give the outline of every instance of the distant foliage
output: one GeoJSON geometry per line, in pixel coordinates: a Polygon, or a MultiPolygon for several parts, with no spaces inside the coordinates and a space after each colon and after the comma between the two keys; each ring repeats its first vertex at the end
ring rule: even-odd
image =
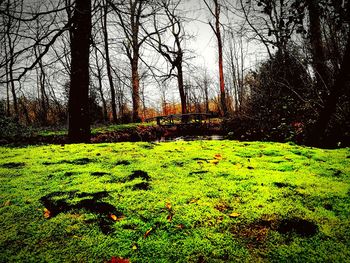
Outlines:
{"type": "Polygon", "coordinates": [[[303,142],[304,138],[305,128],[309,122],[313,120],[315,112],[314,108],[316,95],[312,85],[312,80],[306,66],[296,51],[292,50],[287,52],[277,52],[273,58],[263,63],[257,71],[252,73],[249,83],[250,92],[250,96],[244,108],[239,117],[234,117],[225,125],[235,133],[236,138],[238,134],[243,140],[245,138],[259,140],[261,139],[283,141],[294,141],[303,142]]]}

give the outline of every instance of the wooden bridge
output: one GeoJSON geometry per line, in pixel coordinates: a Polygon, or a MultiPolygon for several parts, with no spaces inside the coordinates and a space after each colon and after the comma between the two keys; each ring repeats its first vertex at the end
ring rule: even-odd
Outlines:
{"type": "Polygon", "coordinates": [[[210,123],[212,118],[214,118],[214,115],[209,113],[190,113],[186,114],[172,114],[170,115],[158,116],[144,120],[147,122],[150,122],[155,120],[159,126],[173,126],[194,125],[201,125],[210,123]]]}

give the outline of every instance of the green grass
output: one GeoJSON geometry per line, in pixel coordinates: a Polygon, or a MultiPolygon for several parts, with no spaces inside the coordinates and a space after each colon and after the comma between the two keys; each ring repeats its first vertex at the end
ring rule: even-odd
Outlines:
{"type": "MultiPolygon", "coordinates": [[[[107,132],[120,131],[131,129],[135,129],[140,126],[148,127],[149,126],[154,126],[156,122],[150,122],[148,123],[137,123],[119,124],[99,126],[92,127],[91,132],[93,134],[103,133],[107,132]]],[[[45,130],[38,130],[37,129],[36,134],[42,136],[57,136],[66,135],[68,134],[67,130],[63,129],[53,130],[47,129],[43,129],[45,130]]]]}
{"type": "Polygon", "coordinates": [[[247,143],[232,141],[203,141],[187,142],[179,141],[168,143],[132,143],[31,146],[24,148],[0,148],[0,262],[103,262],[115,257],[129,258],[131,262],[349,262],[350,254],[350,149],[326,150],[302,147],[288,144],[252,142],[247,143]]]}

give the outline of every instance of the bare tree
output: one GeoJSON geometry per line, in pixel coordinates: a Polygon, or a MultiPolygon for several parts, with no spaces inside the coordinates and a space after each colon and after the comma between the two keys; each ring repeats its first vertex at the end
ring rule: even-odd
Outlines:
{"type": "Polygon", "coordinates": [[[211,23],[213,22],[209,22],[209,24],[215,35],[217,40],[218,49],[219,71],[220,91],[220,95],[221,109],[224,116],[227,116],[228,112],[227,106],[226,95],[224,78],[223,59],[223,45],[221,33],[221,24],[220,19],[221,9],[221,5],[220,0],[211,0],[214,6],[210,5],[208,1],[209,0],[203,0],[207,8],[214,19],[215,26],[211,23]]]}
{"type": "Polygon", "coordinates": [[[115,124],[117,122],[116,101],[116,94],[112,73],[112,67],[110,59],[109,45],[108,36],[107,22],[108,10],[108,5],[107,1],[103,1],[102,13],[101,17],[102,23],[102,28],[104,44],[105,52],[106,67],[109,84],[111,96],[112,119],[115,124]]]}
{"type": "Polygon", "coordinates": [[[165,59],[170,65],[170,71],[165,75],[166,79],[168,79],[175,76],[177,80],[177,84],[180,96],[181,104],[181,113],[184,114],[188,112],[187,105],[187,100],[185,91],[184,87],[183,66],[183,62],[184,52],[182,46],[185,38],[185,34],[182,22],[177,14],[177,10],[182,0],[162,0],[162,7],[165,13],[166,21],[166,26],[163,26],[163,28],[159,28],[157,24],[157,18],[158,17],[154,16],[154,24],[155,32],[157,32],[156,37],[152,38],[153,42],[154,42],[153,46],[165,59]],[[171,44],[167,44],[163,39],[163,35],[167,34],[172,37],[171,44]],[[177,73],[173,73],[175,69],[177,73]]]}
{"type": "Polygon", "coordinates": [[[141,48],[150,35],[143,30],[152,17],[155,11],[153,1],[139,0],[130,0],[128,3],[108,0],[108,2],[119,18],[119,24],[124,34],[125,39],[123,42],[124,50],[130,63],[131,69],[132,96],[133,114],[132,118],[134,122],[138,122],[141,120],[140,115],[140,84],[139,65],[141,54],[141,48]]]}

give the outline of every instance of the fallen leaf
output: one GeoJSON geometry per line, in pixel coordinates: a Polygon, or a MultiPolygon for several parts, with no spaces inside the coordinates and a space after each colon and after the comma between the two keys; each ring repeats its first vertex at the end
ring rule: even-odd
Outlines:
{"type": "Polygon", "coordinates": [[[124,216],[119,217],[119,219],[116,215],[112,214],[109,214],[109,218],[113,220],[114,221],[119,221],[125,218],[124,217],[124,216]]]}
{"type": "Polygon", "coordinates": [[[44,216],[47,220],[48,219],[51,217],[51,212],[46,208],[44,208],[44,216]]]}
{"type": "Polygon", "coordinates": [[[128,259],[119,258],[119,257],[117,258],[113,256],[111,259],[111,260],[108,261],[108,263],[130,263],[130,260],[128,259]]]}
{"type": "Polygon", "coordinates": [[[195,203],[199,200],[197,199],[192,199],[192,201],[191,199],[189,203],[191,203],[189,204],[195,203]]]}
{"type": "Polygon", "coordinates": [[[171,210],[172,207],[170,202],[167,202],[166,204],[166,208],[169,210],[171,210]]]}
{"type": "Polygon", "coordinates": [[[222,160],[222,158],[221,154],[217,154],[213,157],[215,158],[213,159],[222,160]]]}
{"type": "Polygon", "coordinates": [[[180,224],[175,226],[179,229],[184,229],[185,226],[182,224],[180,224]]]}
{"type": "Polygon", "coordinates": [[[167,219],[170,223],[172,220],[172,216],[174,215],[170,214],[167,216],[167,219]]]}
{"type": "Polygon", "coordinates": [[[149,230],[148,229],[144,235],[144,238],[147,238],[150,234],[153,229],[152,226],[149,230]]]}
{"type": "Polygon", "coordinates": [[[212,164],[217,165],[219,162],[219,160],[210,160],[209,162],[212,164]]]}
{"type": "Polygon", "coordinates": [[[241,214],[234,212],[229,215],[229,216],[233,218],[241,216],[239,215],[241,214]]]}

